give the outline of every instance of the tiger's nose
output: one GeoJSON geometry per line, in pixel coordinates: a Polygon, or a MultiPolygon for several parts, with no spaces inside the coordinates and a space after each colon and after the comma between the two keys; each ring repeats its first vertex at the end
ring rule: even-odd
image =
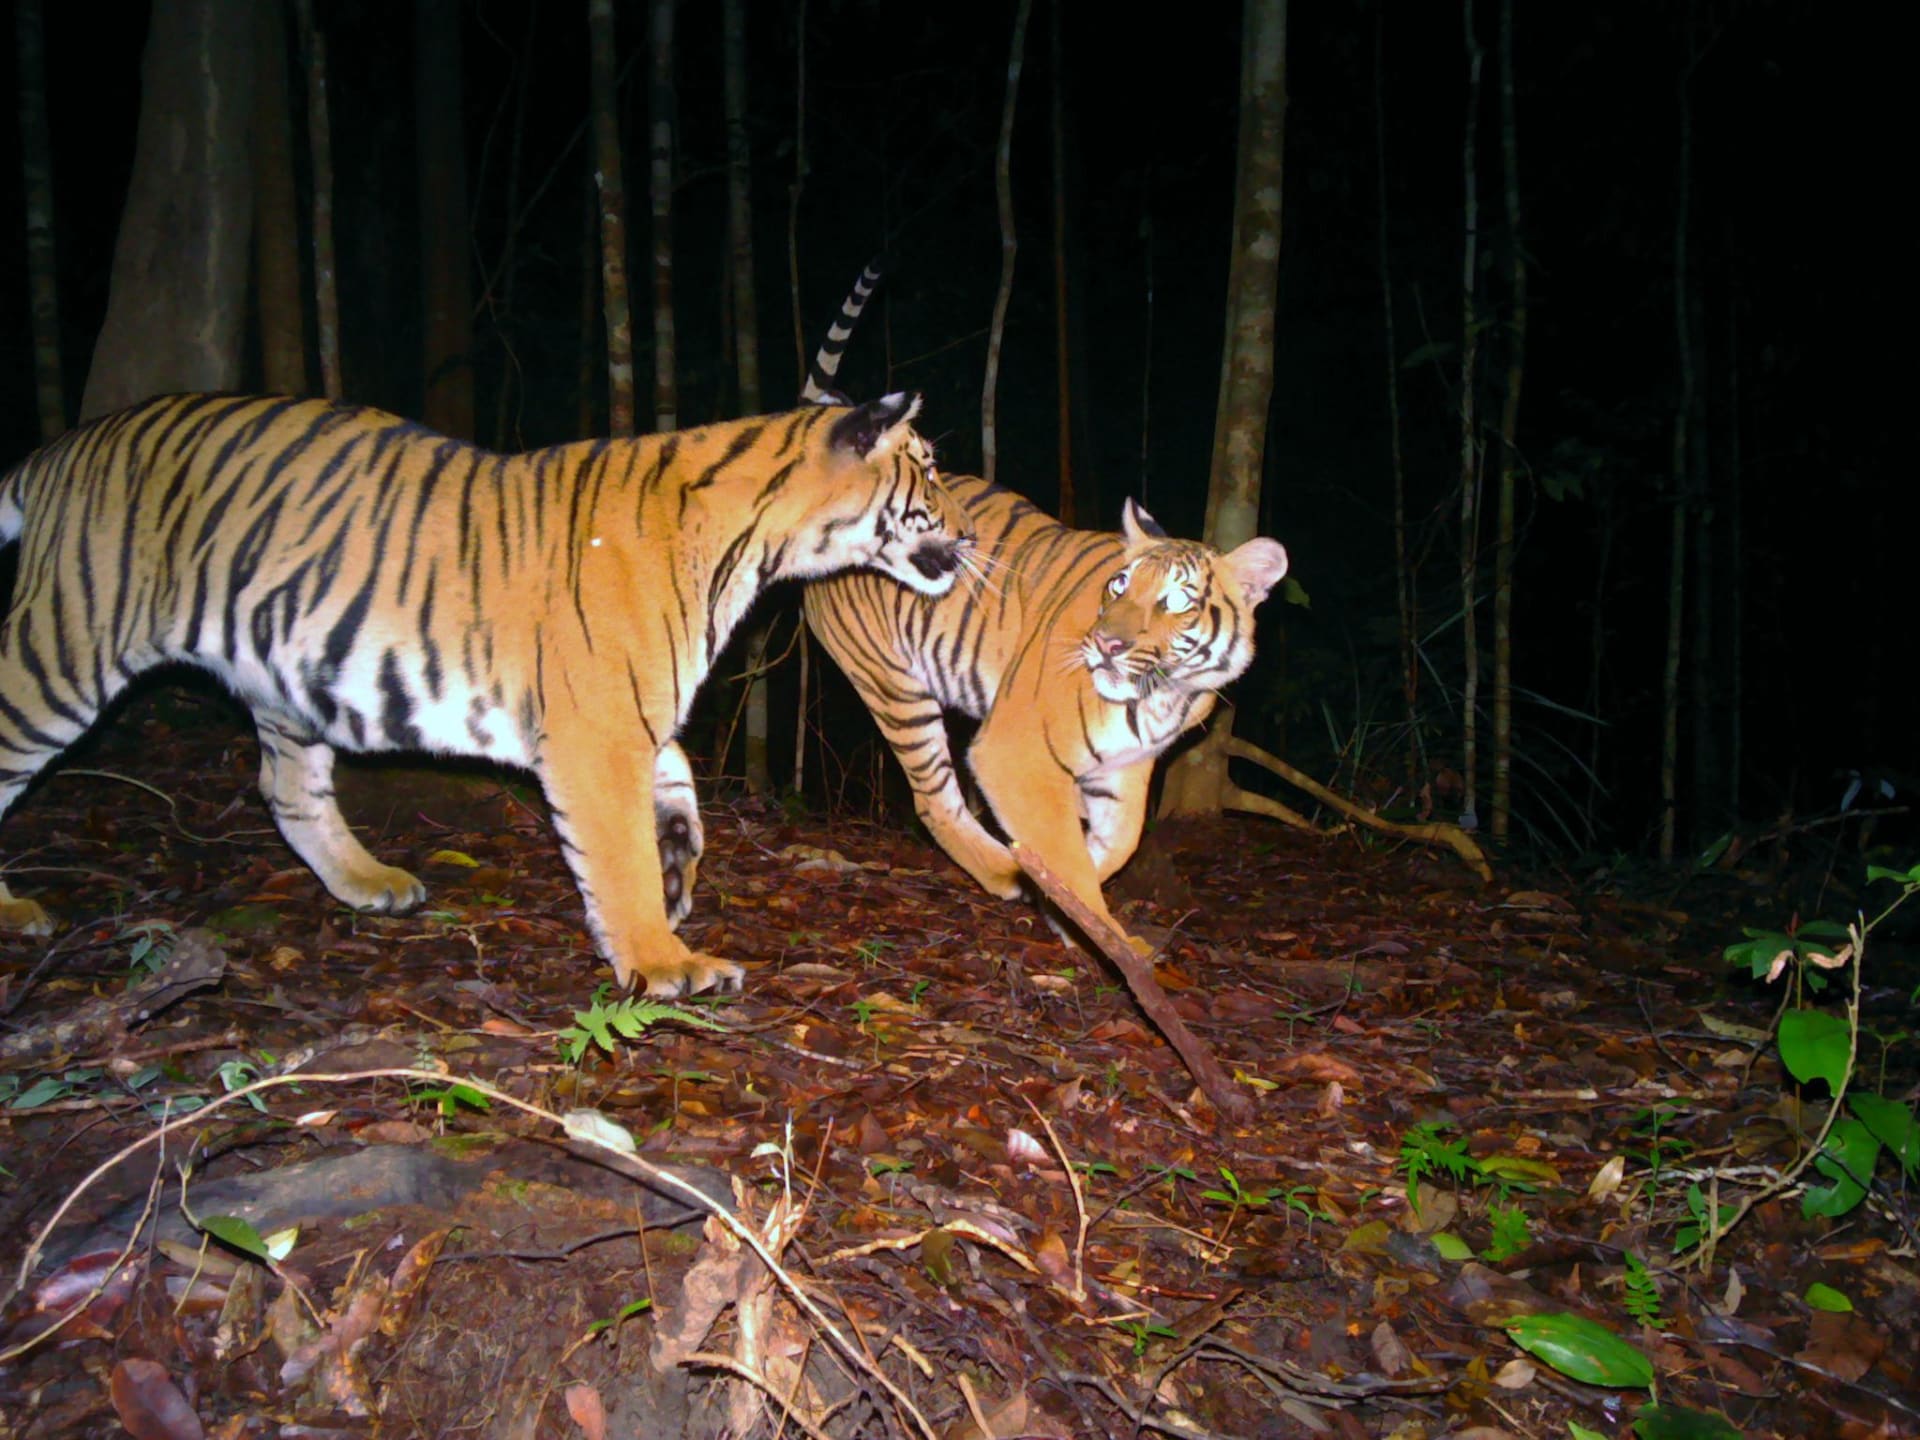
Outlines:
{"type": "Polygon", "coordinates": [[[1122,636],[1103,633],[1092,637],[1096,647],[1106,659],[1116,658],[1127,649],[1127,642],[1122,636]]]}

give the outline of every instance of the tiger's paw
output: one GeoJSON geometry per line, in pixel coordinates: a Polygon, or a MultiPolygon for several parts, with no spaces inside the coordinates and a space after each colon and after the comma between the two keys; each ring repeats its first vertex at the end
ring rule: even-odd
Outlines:
{"type": "Polygon", "coordinates": [[[696,812],[691,815],[676,808],[656,806],[657,842],[661,861],[663,894],[669,923],[675,930],[691,911],[696,876],[703,847],[703,835],[696,812]]]}
{"type": "Polygon", "coordinates": [[[339,900],[355,909],[382,914],[400,914],[412,910],[425,900],[427,892],[424,884],[406,870],[375,863],[361,870],[328,880],[328,888],[339,900]]]}
{"type": "Polygon", "coordinates": [[[643,986],[645,995],[667,999],[714,990],[737,993],[743,988],[745,969],[736,963],[682,948],[677,956],[640,961],[626,974],[620,974],[621,967],[616,964],[616,975],[623,987],[632,988],[643,986]]]}
{"type": "Polygon", "coordinates": [[[14,898],[4,883],[0,883],[0,930],[7,930],[31,936],[50,936],[55,928],[46,911],[35,900],[14,898]]]}

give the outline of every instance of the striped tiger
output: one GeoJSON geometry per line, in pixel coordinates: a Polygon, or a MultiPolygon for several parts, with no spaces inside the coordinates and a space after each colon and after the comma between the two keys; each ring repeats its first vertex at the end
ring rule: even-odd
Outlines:
{"type": "MultiPolygon", "coordinates": [[[[0,543],[21,542],[12,605],[0,627],[0,814],[136,675],[165,661],[187,661],[215,674],[251,709],[262,748],[260,787],[285,839],[339,901],[367,911],[402,912],[425,898],[420,881],[371,857],[347,827],[333,796],[334,751],[426,750],[529,766],[540,778],[596,944],[620,981],[659,996],[741,985],[740,965],[693,951],[672,932],[688,908],[702,840],[690,766],[675,739],[712,661],[759,592],[772,581],[865,566],[930,598],[949,591],[972,540],[911,423],[920,399],[899,393],[860,407],[818,407],[630,440],[586,441],[508,457],[377,411],[313,400],[188,394],[153,399],[71,431],[0,476],[0,543]]],[[[45,934],[46,913],[0,889],[0,923],[45,934]]]]}
{"type": "Polygon", "coordinates": [[[966,756],[972,775],[1003,831],[1035,852],[1091,911],[1123,933],[1103,900],[1100,885],[1131,858],[1142,832],[1154,759],[1213,712],[1219,690],[1243,673],[1253,657],[1254,611],[1288,569],[1281,544],[1258,537],[1225,554],[1198,542],[1170,538],[1130,499],[1118,534],[1070,529],[1012,492],[971,476],[945,480],[977,536],[977,547],[953,591],[942,599],[907,594],[857,573],[810,583],[803,602],[810,627],[861,695],[910,781],[917,812],[942,848],[986,890],[1007,899],[1021,894],[1020,872],[1009,850],[969,811],[951,751],[943,712],[956,711],[981,721],[966,756]]]}
{"type": "MultiPolygon", "coordinates": [[[[989,892],[1011,900],[1021,894],[1018,864],[968,808],[950,748],[943,712],[955,711],[982,721],[966,757],[975,780],[1005,833],[1034,851],[1091,911],[1118,929],[1100,888],[1132,855],[1142,832],[1154,760],[1187,730],[1205,722],[1223,689],[1252,663],[1255,609],[1287,572],[1287,552],[1274,539],[1254,538],[1226,555],[1199,542],[1172,539],[1129,498],[1119,534],[1070,529],[1014,493],[972,476],[945,480],[978,539],[961,579],[944,599],[920,598],[854,573],[809,584],[803,603],[809,626],[859,692],[909,779],[917,812],[944,850],[989,892]]],[[[864,270],[810,367],[802,398],[827,404],[848,339],[881,276],[877,260],[864,270]]]]}

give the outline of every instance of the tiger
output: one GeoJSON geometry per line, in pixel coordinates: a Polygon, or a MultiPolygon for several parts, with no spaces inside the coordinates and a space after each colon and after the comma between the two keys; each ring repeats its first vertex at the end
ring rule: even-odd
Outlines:
{"type": "MultiPolygon", "coordinates": [[[[596,947],[622,986],[661,996],[742,987],[744,967],[691,949],[673,932],[690,907],[702,838],[691,767],[676,739],[709,667],[756,596],[772,582],[862,567],[931,599],[951,590],[973,539],[913,424],[921,398],[903,391],[860,406],[820,406],[632,439],[593,440],[501,455],[374,409],[310,399],[189,393],[151,399],[66,433],[0,476],[0,544],[20,543],[11,605],[0,625],[0,815],[138,674],[167,661],[211,671],[250,709],[261,746],[260,789],[284,839],[338,901],[360,910],[398,914],[425,899],[420,880],[371,856],[347,826],[333,795],[335,751],[428,751],[529,767],[539,778],[596,947]]],[[[0,925],[48,934],[45,910],[0,888],[0,925]]]]}
{"type": "MultiPolygon", "coordinates": [[[[856,572],[808,584],[803,603],[808,626],[858,691],[909,779],[917,812],[943,850],[987,891],[1008,900],[1021,896],[1020,869],[1009,848],[987,830],[968,806],[943,717],[952,710],[981,721],[966,756],[972,776],[1005,834],[1034,852],[1079,901],[1144,955],[1152,948],[1118,925],[1100,887],[1132,857],[1142,832],[1155,759],[1213,712],[1219,691],[1245,672],[1253,657],[1254,611],[1288,572],[1288,554],[1277,540],[1256,537],[1225,554],[1199,542],[1171,538],[1129,497],[1118,534],[1070,529],[1013,492],[975,477],[947,477],[946,483],[978,540],[954,589],[943,598],[912,596],[856,572]]],[[[879,260],[867,265],[811,363],[801,398],[816,404],[843,402],[832,386],[854,327],[881,277],[879,260]]]]}
{"type": "Polygon", "coordinates": [[[1253,656],[1254,611],[1286,573],[1289,559],[1279,541],[1258,537],[1225,554],[1199,542],[1169,538],[1137,503],[1126,501],[1120,534],[1070,529],[1013,492],[974,477],[946,478],[979,541],[955,589],[941,599],[896,593],[858,572],[808,584],[803,603],[809,627],[862,697],[909,780],[917,813],[942,849],[988,892],[1012,900],[1023,892],[1013,853],[968,809],[943,716],[953,710],[981,721],[965,757],[974,780],[1003,832],[1035,854],[1082,904],[1145,955],[1153,948],[1116,922],[1100,887],[1132,857],[1142,834],[1154,761],[1181,736],[1209,718],[1221,689],[1244,673],[1253,656]]]}

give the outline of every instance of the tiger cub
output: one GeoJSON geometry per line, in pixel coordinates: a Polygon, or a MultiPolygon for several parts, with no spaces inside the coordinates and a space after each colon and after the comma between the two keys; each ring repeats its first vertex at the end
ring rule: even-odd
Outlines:
{"type": "Polygon", "coordinates": [[[910,595],[857,573],[809,584],[804,602],[809,625],[860,693],[908,776],[918,813],[944,850],[988,891],[1008,899],[1020,895],[1020,872],[1009,850],[968,810],[949,745],[943,711],[958,711],[982,721],[966,756],[974,778],[1005,834],[1033,850],[1094,914],[1112,923],[1100,886],[1132,856],[1142,831],[1154,758],[1212,712],[1219,690],[1243,673],[1253,657],[1254,610],[1287,572],[1287,555],[1278,541],[1257,537],[1225,555],[1201,543],[1169,538],[1129,499],[1120,535],[1070,529],[1013,493],[970,476],[946,481],[979,542],[953,592],[942,599],[910,595]]]}
{"type": "MultiPolygon", "coordinates": [[[[971,541],[966,520],[937,481],[929,445],[911,428],[919,397],[898,394],[858,407],[818,407],[630,440],[586,441],[513,456],[494,454],[372,409],[281,398],[181,394],[148,401],[71,431],[0,477],[0,543],[21,542],[11,610],[0,624],[0,814],[137,674],[167,660],[194,663],[221,678],[251,709],[263,751],[259,784],[286,840],[340,901],[368,911],[405,911],[425,897],[419,880],[370,856],[347,827],[333,796],[334,751],[426,750],[530,766],[540,778],[597,947],[620,981],[663,996],[741,983],[741,966],[690,950],[672,931],[689,904],[701,837],[690,768],[675,740],[710,664],[756,596],[771,581],[865,567],[930,598],[948,592],[971,541]]],[[[38,932],[49,928],[41,908],[0,891],[0,921],[38,932]]]]}

